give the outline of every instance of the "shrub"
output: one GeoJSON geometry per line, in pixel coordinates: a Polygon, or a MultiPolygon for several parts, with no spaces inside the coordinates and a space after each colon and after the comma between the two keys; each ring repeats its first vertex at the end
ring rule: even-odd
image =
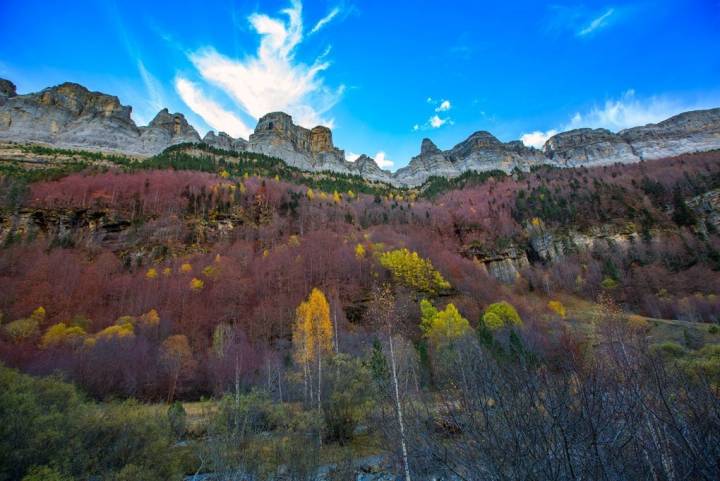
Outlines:
{"type": "Polygon", "coordinates": [[[64,475],[55,469],[47,466],[35,466],[29,470],[27,475],[22,478],[22,481],[72,481],[72,477],[64,475]]]}
{"type": "Polygon", "coordinates": [[[181,402],[175,401],[169,406],[167,413],[168,420],[172,431],[176,438],[180,439],[185,435],[186,429],[186,422],[187,414],[181,402]]]}
{"type": "Polygon", "coordinates": [[[552,300],[548,302],[548,308],[552,311],[556,313],[563,320],[566,316],[566,311],[565,307],[562,303],[562,302],[556,300],[552,300]]]}
{"type": "Polygon", "coordinates": [[[23,341],[37,336],[39,332],[39,325],[37,321],[32,318],[24,318],[11,322],[4,326],[4,329],[7,335],[15,342],[23,341]]]}
{"type": "Polygon", "coordinates": [[[373,391],[369,387],[373,385],[370,370],[364,365],[360,359],[344,355],[337,355],[330,360],[325,376],[326,394],[323,404],[323,412],[325,423],[325,438],[330,441],[336,441],[344,445],[351,440],[357,427],[365,418],[373,406],[373,391]]]}

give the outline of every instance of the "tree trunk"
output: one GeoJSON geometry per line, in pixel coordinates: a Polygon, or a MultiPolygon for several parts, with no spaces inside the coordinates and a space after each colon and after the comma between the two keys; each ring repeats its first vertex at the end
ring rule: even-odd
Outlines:
{"type": "Polygon", "coordinates": [[[389,343],[392,373],[396,411],[399,425],[401,442],[401,447],[403,462],[405,481],[411,481],[408,460],[408,456],[404,429],[403,414],[400,400],[398,384],[396,363],[393,344],[392,336],[389,334],[389,343]]]}

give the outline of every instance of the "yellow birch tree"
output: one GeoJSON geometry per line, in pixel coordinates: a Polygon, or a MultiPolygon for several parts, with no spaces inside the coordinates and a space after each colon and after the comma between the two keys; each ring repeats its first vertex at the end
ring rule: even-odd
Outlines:
{"type": "Polygon", "coordinates": [[[297,363],[303,365],[306,396],[309,388],[311,401],[313,396],[312,389],[312,384],[308,384],[310,364],[314,359],[317,369],[317,386],[316,399],[319,410],[321,403],[322,358],[332,352],[333,342],[333,327],[330,315],[330,308],[326,297],[321,290],[314,288],[307,299],[299,305],[296,311],[296,321],[293,331],[294,356],[297,363]]]}

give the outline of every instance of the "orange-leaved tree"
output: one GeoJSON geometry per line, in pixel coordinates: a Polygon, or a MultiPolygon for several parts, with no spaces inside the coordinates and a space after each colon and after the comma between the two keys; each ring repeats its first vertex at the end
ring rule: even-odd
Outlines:
{"type": "Polygon", "coordinates": [[[196,362],[194,358],[190,345],[186,336],[182,335],[171,335],[163,341],[160,351],[160,358],[163,365],[167,371],[169,376],[168,402],[172,402],[174,398],[178,383],[181,376],[190,377],[196,366],[196,362]]]}

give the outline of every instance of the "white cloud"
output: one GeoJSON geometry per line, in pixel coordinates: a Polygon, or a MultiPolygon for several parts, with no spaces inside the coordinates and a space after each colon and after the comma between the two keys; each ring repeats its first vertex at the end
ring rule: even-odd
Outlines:
{"type": "Polygon", "coordinates": [[[448,122],[448,119],[444,119],[440,117],[437,115],[433,115],[429,120],[429,125],[433,128],[438,128],[448,122]]]}
{"type": "Polygon", "coordinates": [[[335,7],[324,17],[317,22],[310,32],[311,35],[315,33],[321,29],[327,24],[336,16],[340,13],[340,9],[337,7],[335,7]]]}
{"type": "MultiPolygon", "coordinates": [[[[210,46],[191,53],[189,57],[203,79],[227,94],[243,112],[256,119],[272,111],[284,111],[293,116],[295,122],[308,128],[320,124],[332,127],[334,122],[324,115],[340,100],[344,90],[343,84],[333,89],[326,85],[320,74],[331,65],[326,59],[329,48],[309,66],[295,59],[296,51],[303,39],[302,3],[298,0],[291,0],[291,6],[281,11],[285,18],[273,18],[261,13],[252,14],[248,18],[250,25],[260,37],[260,43],[256,53],[241,59],[228,58],[210,46]]],[[[320,22],[331,20],[328,15],[314,27],[321,28],[320,22]]]]}
{"type": "Polygon", "coordinates": [[[546,132],[538,131],[522,134],[521,139],[525,145],[537,147],[542,141],[559,132],[580,128],[604,128],[615,132],[632,127],[642,126],[651,123],[657,123],[680,113],[693,110],[713,108],[720,104],[720,99],[715,95],[709,95],[702,99],[693,100],[677,98],[666,96],[655,96],[644,98],[638,97],[633,89],[629,89],[617,99],[608,99],[601,106],[595,105],[586,111],[573,113],[568,122],[558,128],[546,132]]]}
{"type": "Polygon", "coordinates": [[[657,123],[679,113],[691,110],[710,108],[717,106],[717,100],[691,101],[665,96],[654,96],[646,98],[638,98],[633,89],[627,91],[618,99],[610,99],[605,101],[604,105],[592,107],[589,111],[582,113],[576,112],[565,127],[566,130],[580,127],[601,128],[617,131],[632,127],[645,125],[649,123],[657,123]]]}
{"type": "Polygon", "coordinates": [[[588,35],[601,28],[607,25],[608,20],[615,12],[615,8],[610,8],[601,15],[593,19],[583,28],[577,32],[577,36],[584,36],[588,35]]]}
{"type": "Polygon", "coordinates": [[[538,149],[542,149],[546,141],[551,137],[557,134],[558,130],[552,129],[546,132],[539,131],[535,131],[530,133],[523,134],[520,139],[524,145],[530,147],[534,147],[538,149]]]}
{"type": "Polygon", "coordinates": [[[167,105],[164,105],[165,101],[163,89],[160,83],[146,68],[141,60],[137,60],[138,69],[147,92],[152,108],[159,111],[167,105]]]}
{"type": "Polygon", "coordinates": [[[207,98],[197,85],[183,78],[179,77],[175,79],[175,87],[177,92],[183,101],[210,126],[217,130],[225,132],[234,137],[240,137],[247,138],[252,131],[245,123],[234,114],[224,109],[214,101],[207,98]]]}
{"type": "MultiPolygon", "coordinates": [[[[375,155],[374,159],[376,163],[380,168],[384,169],[388,169],[393,167],[394,162],[386,158],[387,154],[383,151],[378,151],[375,155]]],[[[349,162],[355,162],[362,155],[351,152],[346,152],[345,156],[345,160],[349,162]]]]}
{"type": "Polygon", "coordinates": [[[374,159],[377,165],[382,169],[388,169],[393,167],[394,162],[386,158],[386,153],[383,151],[378,151],[375,156],[374,159]]]}
{"type": "Polygon", "coordinates": [[[563,32],[571,33],[578,38],[589,38],[602,31],[625,22],[638,15],[648,7],[636,2],[631,4],[608,6],[596,8],[591,8],[581,3],[562,5],[551,3],[547,8],[547,13],[544,23],[545,29],[548,33],[557,34],[563,32]]]}
{"type": "Polygon", "coordinates": [[[416,131],[434,129],[438,128],[446,124],[452,125],[454,121],[449,117],[442,118],[436,113],[448,112],[452,107],[451,101],[444,99],[437,101],[431,97],[427,97],[426,102],[434,106],[434,111],[436,114],[429,117],[427,121],[421,125],[422,124],[414,124],[411,130],[416,131]]]}
{"type": "Polygon", "coordinates": [[[435,112],[442,112],[449,111],[451,108],[451,104],[449,100],[443,100],[439,105],[439,106],[435,108],[435,112]]]}

